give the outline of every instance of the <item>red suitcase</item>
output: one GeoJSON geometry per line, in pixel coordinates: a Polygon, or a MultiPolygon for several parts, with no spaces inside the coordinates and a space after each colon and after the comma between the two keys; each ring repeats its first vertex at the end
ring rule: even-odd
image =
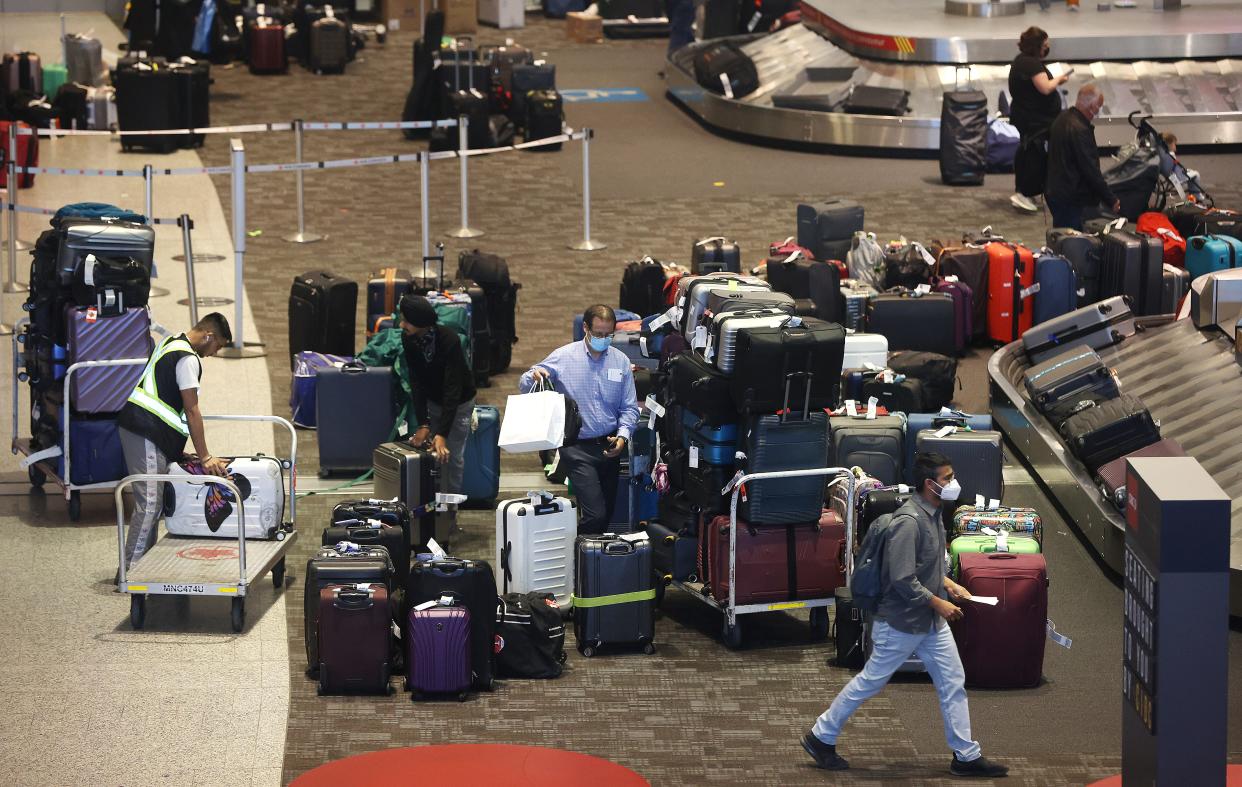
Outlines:
{"type": "Polygon", "coordinates": [[[412,694],[412,699],[417,700],[421,694],[456,694],[460,701],[466,700],[473,679],[471,665],[471,616],[465,606],[450,606],[437,605],[424,609],[414,609],[409,613],[407,635],[408,641],[407,660],[408,674],[406,687],[412,694]]]}
{"type": "MultiPolygon", "coordinates": [[[[38,165],[38,137],[34,135],[22,135],[17,137],[17,165],[23,167],[33,167],[38,165]]],[[[16,122],[19,129],[30,129],[29,125],[23,122],[17,121],[0,120],[0,188],[7,188],[9,143],[8,142],[9,127],[11,123],[16,122]]],[[[35,175],[28,173],[19,173],[17,179],[19,188],[29,188],[33,186],[35,175]]]]}
{"type": "Polygon", "coordinates": [[[361,585],[330,584],[320,590],[318,634],[320,694],[369,693],[390,693],[390,643],[392,619],[387,590],[382,583],[361,585]]]}
{"type": "Polygon", "coordinates": [[[287,68],[287,59],[285,45],[285,30],[283,25],[276,24],[256,25],[249,30],[249,69],[254,74],[283,73],[287,68]]]}
{"type": "Polygon", "coordinates": [[[1020,688],[1037,686],[1042,678],[1048,607],[1048,580],[1044,556],[1039,554],[989,553],[965,553],[960,556],[959,583],[976,596],[992,596],[1000,599],[996,607],[980,603],[963,602],[966,614],[952,626],[968,685],[985,688],[1020,688]]]}
{"type": "Polygon", "coordinates": [[[1033,325],[1033,306],[1028,297],[1022,295],[1035,283],[1035,262],[1032,252],[1023,245],[1001,242],[987,243],[988,262],[987,333],[992,341],[1006,344],[1015,341],[1033,325]]]}
{"type": "Polygon", "coordinates": [[[1126,459],[1130,457],[1178,457],[1186,455],[1182,445],[1172,438],[1166,438],[1102,465],[1097,472],[1097,481],[1103,497],[1119,509],[1124,509],[1125,503],[1126,469],[1126,459]]]}
{"type": "MultiPolygon", "coordinates": [[[[844,561],[845,525],[834,512],[825,509],[819,521],[793,525],[752,526],[739,519],[736,566],[737,590],[736,605],[802,599],[832,598],[836,588],[845,585],[844,561]],[[796,554],[796,563],[791,568],[788,558],[791,553],[796,554]]],[[[720,603],[728,602],[729,592],[729,516],[721,515],[713,519],[708,527],[708,559],[712,594],[720,603]]]]}

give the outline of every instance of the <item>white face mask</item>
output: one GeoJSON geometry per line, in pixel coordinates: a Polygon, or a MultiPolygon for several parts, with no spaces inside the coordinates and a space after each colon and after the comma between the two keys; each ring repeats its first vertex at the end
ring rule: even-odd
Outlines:
{"type": "Polygon", "coordinates": [[[939,488],[939,496],[942,501],[952,502],[958,500],[961,492],[961,487],[957,479],[955,478],[942,487],[934,481],[932,483],[939,488]]]}

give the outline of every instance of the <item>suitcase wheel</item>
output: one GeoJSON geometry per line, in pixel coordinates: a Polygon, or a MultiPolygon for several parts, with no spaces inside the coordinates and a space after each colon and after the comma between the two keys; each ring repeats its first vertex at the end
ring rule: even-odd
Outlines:
{"type": "Polygon", "coordinates": [[[585,658],[591,658],[596,655],[598,645],[592,644],[581,646],[580,651],[585,658]]]}
{"type": "Polygon", "coordinates": [[[810,621],[811,633],[813,641],[822,641],[827,639],[829,632],[829,618],[827,608],[821,607],[817,607],[810,610],[810,621]]]}
{"type": "Polygon", "coordinates": [[[469,694],[467,690],[462,690],[457,695],[457,699],[459,702],[463,702],[467,701],[469,694]]]}
{"type": "Polygon", "coordinates": [[[642,648],[643,653],[647,655],[652,655],[656,652],[656,648],[653,642],[649,641],[643,643],[642,648]]]}

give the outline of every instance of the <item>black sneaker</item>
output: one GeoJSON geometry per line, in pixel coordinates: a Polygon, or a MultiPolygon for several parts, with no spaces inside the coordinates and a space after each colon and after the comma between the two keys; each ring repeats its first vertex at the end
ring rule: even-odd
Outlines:
{"type": "Polygon", "coordinates": [[[968,762],[960,760],[955,753],[950,769],[952,774],[961,777],[996,778],[1006,777],[1009,771],[1008,767],[994,763],[981,756],[974,760],[968,762]]]}
{"type": "Polygon", "coordinates": [[[820,740],[812,733],[807,733],[801,741],[802,747],[815,761],[819,768],[827,770],[844,770],[849,768],[848,762],[836,752],[835,745],[826,744],[820,740]]]}

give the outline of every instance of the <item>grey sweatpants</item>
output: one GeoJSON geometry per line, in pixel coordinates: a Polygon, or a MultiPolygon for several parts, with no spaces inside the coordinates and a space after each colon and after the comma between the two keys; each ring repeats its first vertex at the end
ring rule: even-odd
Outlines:
{"type": "MultiPolygon", "coordinates": [[[[163,482],[146,482],[138,481],[131,486],[134,499],[134,509],[128,523],[125,549],[127,570],[153,546],[158,537],[158,524],[163,505],[163,482]]],[[[166,474],[171,462],[151,440],[120,427],[119,434],[128,474],[166,474]]]]}
{"type": "MultiPolygon", "coordinates": [[[[449,435],[445,436],[450,458],[446,466],[441,466],[439,492],[447,494],[460,494],[464,476],[464,452],[470,433],[475,402],[473,399],[458,406],[449,435]]],[[[440,405],[429,400],[427,404],[429,420],[436,421],[440,418],[442,410],[440,405]]]]}

